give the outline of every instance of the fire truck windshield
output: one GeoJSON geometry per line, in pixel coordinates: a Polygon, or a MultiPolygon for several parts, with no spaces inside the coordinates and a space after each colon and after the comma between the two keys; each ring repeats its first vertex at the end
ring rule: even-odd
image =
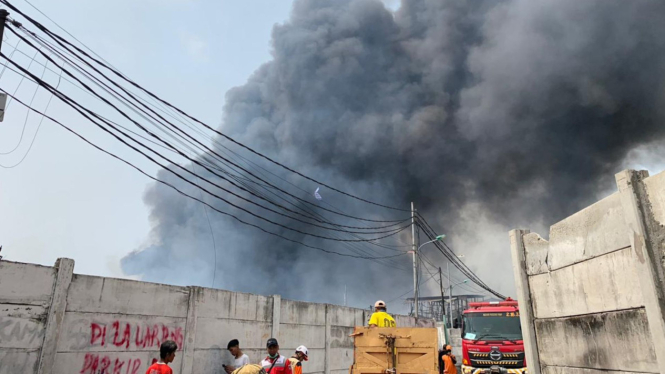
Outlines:
{"type": "Polygon", "coordinates": [[[496,339],[513,341],[522,340],[522,334],[519,316],[519,312],[493,312],[489,313],[480,312],[476,313],[469,313],[464,315],[462,335],[464,339],[473,340],[496,339]]]}

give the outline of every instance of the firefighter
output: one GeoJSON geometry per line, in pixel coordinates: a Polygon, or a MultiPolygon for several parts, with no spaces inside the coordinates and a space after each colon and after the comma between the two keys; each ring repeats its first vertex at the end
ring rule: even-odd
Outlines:
{"type": "Polygon", "coordinates": [[[456,362],[456,358],[452,353],[452,348],[450,345],[446,345],[443,351],[441,358],[443,362],[443,374],[457,374],[456,362]]]}
{"type": "Polygon", "coordinates": [[[368,324],[370,328],[377,327],[396,327],[395,319],[386,312],[387,309],[385,301],[379,300],[375,304],[375,312],[372,314],[368,324]]]}
{"type": "Polygon", "coordinates": [[[296,350],[294,356],[288,359],[290,363],[292,372],[294,374],[302,374],[302,361],[308,361],[308,351],[305,346],[301,345],[296,350]]]}

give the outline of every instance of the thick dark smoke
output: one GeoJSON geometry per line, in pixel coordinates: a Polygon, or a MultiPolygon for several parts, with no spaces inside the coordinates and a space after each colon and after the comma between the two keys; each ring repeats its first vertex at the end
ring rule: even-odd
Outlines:
{"type": "MultiPolygon", "coordinates": [[[[612,187],[614,173],[625,167],[628,154],[638,148],[645,152],[664,137],[665,51],[665,2],[645,0],[459,1],[452,0],[404,1],[397,12],[389,11],[380,1],[302,0],[295,3],[290,20],[273,31],[273,59],[255,72],[245,85],[228,91],[221,130],[268,155],[339,188],[379,201],[407,208],[412,200],[435,227],[453,238],[454,247],[486,282],[502,292],[513,292],[507,230],[519,226],[541,230],[588,204],[612,187]]],[[[349,286],[350,303],[363,306],[379,297],[390,299],[409,289],[411,274],[359,260],[345,260],[281,241],[209,212],[218,248],[217,287],[260,293],[281,293],[284,297],[340,303],[345,283],[349,286]]],[[[145,248],[122,259],[124,271],[155,281],[210,285],[213,257],[209,228],[202,206],[156,184],[144,196],[152,210],[153,230],[145,248]]],[[[363,205],[322,189],[322,196],[348,212],[394,218],[400,214],[363,205]]],[[[344,247],[287,234],[291,237],[342,251],[344,247]]],[[[290,177],[291,181],[312,193],[316,185],[290,177]]],[[[402,267],[411,264],[408,257],[401,258],[402,267]]],[[[161,178],[173,179],[162,171],[161,178]]]]}

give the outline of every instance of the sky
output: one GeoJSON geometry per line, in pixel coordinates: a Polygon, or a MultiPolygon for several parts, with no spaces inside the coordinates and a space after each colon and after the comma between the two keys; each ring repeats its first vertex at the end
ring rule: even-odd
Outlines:
{"type": "MultiPolygon", "coordinates": [[[[109,2],[78,0],[34,0],[30,2],[68,31],[119,69],[187,111],[210,123],[219,124],[226,91],[245,82],[255,69],[271,58],[269,44],[272,27],[288,18],[292,2],[287,0],[202,1],[192,0],[124,0],[109,2]]],[[[143,195],[149,183],[148,179],[89,146],[58,127],[45,121],[30,152],[21,164],[11,169],[0,168],[0,219],[0,243],[3,247],[2,254],[7,260],[53,265],[59,256],[75,259],[77,273],[119,277],[125,277],[119,266],[120,259],[141,244],[150,228],[149,212],[143,201],[143,195]]],[[[26,113],[24,109],[10,104],[4,122],[0,123],[0,152],[7,152],[18,144],[26,113]]],[[[16,164],[26,152],[39,121],[36,116],[28,119],[25,137],[16,151],[8,155],[0,155],[0,164],[7,166],[16,164]]],[[[48,26],[55,27],[22,0],[15,0],[13,4],[48,26]]],[[[21,88],[27,93],[35,87],[24,83],[21,88]]],[[[69,115],[69,119],[80,125],[79,116],[69,115]]],[[[60,113],[54,102],[50,113],[60,113]]],[[[12,89],[17,81],[10,81],[12,89]]]]}

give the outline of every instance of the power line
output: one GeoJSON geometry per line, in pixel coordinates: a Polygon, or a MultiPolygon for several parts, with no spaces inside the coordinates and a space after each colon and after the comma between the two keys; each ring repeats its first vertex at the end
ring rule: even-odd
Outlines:
{"type": "MultiPolygon", "coordinates": [[[[173,164],[176,164],[159,154],[152,149],[131,136],[128,135],[124,132],[117,128],[121,128],[127,131],[127,128],[120,126],[96,113],[91,111],[79,104],[74,100],[63,94],[57,89],[53,90],[51,86],[48,90],[54,95],[56,94],[52,91],[58,92],[57,93],[58,98],[77,111],[86,118],[93,123],[111,135],[115,137],[122,142],[127,146],[137,151],[139,151],[136,148],[125,142],[117,135],[112,132],[101,127],[99,123],[91,118],[91,116],[104,123],[112,129],[123,136],[127,139],[130,139],[134,143],[138,144],[140,147],[145,148],[151,152],[157,155],[161,158],[165,160],[169,161],[173,164]],[[88,112],[87,116],[84,112],[88,112]]],[[[166,149],[172,152],[176,153],[185,158],[200,166],[201,166],[209,172],[213,174],[217,174],[208,168],[210,167],[223,173],[228,176],[234,180],[239,184],[245,185],[245,192],[253,192],[255,197],[261,196],[267,201],[272,202],[273,200],[262,193],[258,193],[256,189],[249,187],[246,183],[241,181],[242,177],[240,175],[234,176],[231,174],[211,165],[209,160],[204,156],[202,158],[203,162],[199,163],[192,159],[188,156],[173,147],[167,142],[160,138],[156,137],[160,142],[164,143],[166,149]],[[170,145],[174,149],[168,149],[170,145]]],[[[366,242],[375,246],[385,248],[390,248],[390,246],[385,244],[375,242],[382,238],[374,238],[372,239],[351,240],[347,240],[347,242],[366,242]]],[[[284,192],[284,191],[273,185],[268,184],[270,187],[257,182],[250,179],[246,179],[247,182],[253,183],[271,193],[275,196],[279,198],[279,195],[275,194],[268,190],[272,189],[270,188],[284,192]]],[[[385,260],[405,254],[399,250],[400,253],[394,256],[371,257],[369,256],[350,256],[355,257],[378,261],[379,260],[385,260]]],[[[157,162],[148,156],[141,152],[139,152],[150,160],[157,164],[178,177],[180,179],[182,179],[188,182],[187,180],[183,178],[180,174],[175,173],[174,171],[167,167],[157,162]]],[[[222,187],[213,183],[212,183],[207,179],[196,173],[195,169],[193,173],[188,171],[187,170],[188,174],[194,175],[195,178],[199,179],[216,186],[217,187],[222,187]]],[[[310,214],[317,215],[322,218],[320,218],[321,222],[324,222],[329,225],[334,225],[341,226],[334,223],[324,218],[311,210],[310,214]]],[[[168,104],[166,108],[170,110],[175,108],[169,104],[159,100],[155,96],[151,96],[151,98],[157,100],[157,103],[164,105],[168,104]]],[[[384,228],[396,226],[402,222],[398,220],[392,221],[365,220],[367,221],[386,222],[398,222],[393,225],[384,226],[384,228]]],[[[75,77],[71,74],[68,74],[88,90],[94,92],[92,89],[75,77]]],[[[124,91],[129,95],[136,101],[147,109],[156,114],[156,113],[149,108],[144,105],[140,100],[132,96],[129,92],[124,91]]],[[[385,232],[390,232],[390,235],[386,235],[385,237],[391,236],[405,229],[397,227],[394,231],[390,230],[385,232]]],[[[116,107],[111,104],[106,100],[100,97],[98,97],[101,101],[114,107],[118,112],[122,112],[116,107]]],[[[79,70],[80,73],[87,75],[89,79],[95,80],[96,78],[84,71],[79,70]]],[[[126,98],[122,98],[122,96],[115,92],[115,96],[111,95],[115,98],[119,100],[127,100],[126,98]]],[[[339,231],[358,237],[354,233],[347,230],[341,230],[339,231]]],[[[207,190],[203,188],[197,188],[201,193],[204,189],[208,194],[218,197],[207,190]]],[[[141,109],[137,107],[140,110],[155,120],[159,122],[156,118],[141,109]]],[[[183,146],[191,150],[193,150],[180,141],[173,138],[175,140],[183,146]]],[[[217,211],[214,207],[208,204],[203,201],[200,201],[204,204],[217,211]]],[[[64,55],[60,54],[59,55],[65,62],[68,60],[64,55]]],[[[67,79],[62,77],[62,69],[60,73],[59,84],[61,79],[64,79],[69,82],[67,79]]],[[[152,136],[152,133],[146,129],[138,126],[143,130],[152,136]]],[[[370,230],[378,228],[357,227],[360,229],[366,229],[370,230]]],[[[60,43],[55,39],[60,45],[66,49],[71,52],[68,48],[60,43]]],[[[175,107],[177,113],[180,113],[180,115],[184,115],[184,112],[179,111],[175,107]]],[[[226,181],[230,183],[239,188],[238,185],[228,180],[226,181]]],[[[169,122],[162,117],[158,115],[164,122],[169,122]]],[[[126,116],[124,117],[131,121],[134,122],[130,117],[126,116]]],[[[13,65],[20,69],[20,67],[12,61],[13,65]]],[[[122,74],[116,71],[115,70],[114,75],[122,74]]],[[[148,140],[148,139],[142,136],[138,135],[140,138],[148,140]]],[[[366,232],[356,232],[362,234],[369,234],[366,232]]],[[[150,141],[151,143],[162,146],[160,144],[150,141]]],[[[80,49],[74,46],[75,49],[81,52],[80,49]]],[[[233,206],[241,210],[243,210],[241,207],[233,206]]],[[[354,217],[350,216],[350,218],[358,219],[358,217],[354,217]]],[[[29,32],[24,28],[20,28],[24,31],[29,32]]],[[[132,131],[128,131],[135,135],[137,134],[132,131]]],[[[52,52],[57,53],[54,49],[51,49],[52,52]]],[[[332,228],[326,227],[321,227],[326,229],[330,229],[332,228]]],[[[30,71],[25,71],[29,75],[33,75],[28,72],[30,71]]],[[[73,85],[80,89],[82,89],[75,84],[73,85]]],[[[107,86],[107,93],[109,92],[108,89],[111,88],[107,86]]],[[[142,116],[142,115],[134,110],[134,112],[142,116]]],[[[43,78],[41,85],[44,86],[43,78]]],[[[293,199],[298,197],[292,195],[293,199]]],[[[234,153],[233,151],[225,147],[228,150],[234,153]]],[[[82,60],[79,56],[74,56],[82,60]]],[[[48,60],[47,63],[44,67],[47,68],[48,60]]],[[[338,240],[341,242],[345,242],[344,240],[338,240]]],[[[33,35],[35,34],[28,33],[28,35],[33,35]]],[[[138,169],[141,172],[145,174],[142,170],[138,169]]],[[[96,71],[101,74],[99,71],[93,68],[96,71]]],[[[106,79],[110,79],[108,77],[104,76],[106,79]]],[[[143,92],[147,91],[141,88],[143,92]]],[[[180,165],[174,165],[175,168],[180,165]]],[[[106,65],[105,69],[109,69],[106,65]]],[[[25,74],[21,76],[25,78],[25,74]]],[[[241,169],[246,172],[248,170],[241,169]]],[[[245,211],[250,214],[252,212],[245,211]]],[[[71,45],[71,42],[66,44],[71,45]]],[[[315,207],[320,208],[320,207],[315,205],[315,207]]],[[[34,39],[38,41],[41,39],[34,39]]],[[[85,55],[90,58],[88,54],[85,55]]],[[[55,64],[53,60],[50,61],[55,64]]],[[[135,106],[132,102],[130,104],[135,106]]],[[[234,216],[232,217],[238,219],[238,218],[234,216]]],[[[289,237],[285,239],[290,240],[289,237]]],[[[213,275],[213,282],[214,280],[214,273],[213,275]]],[[[99,85],[96,81],[95,84],[99,85]]],[[[16,35],[20,37],[19,35],[15,33],[16,35]]],[[[272,174],[276,176],[276,174],[270,173],[272,174]]],[[[311,216],[307,217],[311,219],[311,216]]],[[[303,233],[306,235],[309,233],[303,233]]],[[[177,188],[175,189],[180,192],[177,188]]],[[[222,176],[218,175],[220,178],[222,176]]],[[[266,182],[265,180],[261,182],[266,182]]],[[[341,255],[346,255],[345,253],[341,255]]],[[[33,48],[38,49],[34,47],[34,45],[33,48]]],[[[100,82],[102,81],[96,80],[100,82]]],[[[167,115],[169,114],[165,112],[167,115]]],[[[296,185],[290,184],[294,186],[296,185]]],[[[98,61],[95,62],[99,63],[98,61]]],[[[134,84],[133,82],[130,83],[134,84]]],[[[187,194],[184,195],[188,196],[187,194]]],[[[68,73],[68,71],[65,72],[68,73]]],[[[210,227],[210,221],[209,224],[210,227]]],[[[213,237],[214,240],[214,234],[213,237]]]]}
{"type": "MultiPolygon", "coordinates": [[[[505,296],[492,289],[488,286],[459,259],[445,242],[441,241],[433,241],[435,245],[444,256],[461,272],[470,280],[478,285],[479,287],[500,298],[505,299],[505,296]]],[[[436,236],[435,232],[427,222],[423,216],[418,213],[418,218],[417,223],[430,239],[434,239],[436,236]]]]}
{"type": "MultiPolygon", "coordinates": [[[[21,164],[25,160],[31,149],[37,137],[45,116],[41,116],[41,117],[34,135],[28,148],[26,152],[21,159],[15,164],[11,166],[7,166],[0,164],[0,167],[7,169],[13,168],[21,164]]],[[[53,98],[53,95],[50,95],[46,106],[43,113],[47,112],[53,98]]],[[[61,69],[58,81],[56,85],[56,89],[58,89],[60,85],[62,76],[62,71],[61,69]]],[[[26,122],[27,122],[29,111],[26,114],[26,122]]],[[[34,100],[34,94],[31,100],[30,105],[32,105],[32,100],[34,100]]],[[[25,124],[24,125],[24,131],[25,129],[25,124]]],[[[43,79],[43,73],[42,76],[43,79]]]]}
{"type": "MultiPolygon", "coordinates": [[[[30,107],[19,99],[14,97],[17,102],[35,112],[47,118],[62,127],[66,130],[100,151],[126,164],[140,172],[142,174],[158,183],[163,184],[174,190],[180,194],[202,203],[221,214],[228,216],[243,224],[254,227],[268,234],[303,246],[339,256],[366,259],[377,259],[341,253],[314,246],[291,239],[267,230],[257,225],[247,222],[232,214],[222,211],[207,203],[182,191],[173,185],[150,175],[137,166],[111,152],[104,149],[93,143],[86,138],[71,129],[59,121],[34,108],[30,107]]],[[[10,96],[10,93],[0,87],[0,90],[10,96]]],[[[403,255],[386,256],[382,258],[391,258],[403,255]]]]}
{"type": "MultiPolygon", "coordinates": [[[[377,259],[384,259],[381,257],[377,257],[377,259]]],[[[12,69],[10,70],[15,71],[11,68],[8,69],[12,69]]],[[[368,259],[371,257],[367,256],[368,259]]],[[[33,82],[36,82],[34,79],[33,82]]],[[[124,126],[123,128],[125,129],[124,126]]],[[[392,267],[394,266],[389,266],[392,267]]],[[[122,127],[121,125],[120,127],[122,127]]],[[[129,131],[131,131],[130,129],[129,131]]],[[[136,134],[135,132],[134,134],[136,134]]],[[[115,123],[114,122],[114,124],[115,124],[115,123]]],[[[116,125],[117,125],[117,124],[116,123],[116,125]]],[[[118,126],[119,126],[119,125],[118,124],[118,126]]],[[[139,136],[140,136],[140,135],[139,134],[139,136]]],[[[144,139],[145,139],[145,138],[144,137],[144,139]]],[[[378,263],[378,260],[377,261],[378,263]]],[[[387,266],[388,266],[388,265],[387,264],[387,266]]],[[[402,270],[403,270],[403,269],[402,268],[402,270]]]]}
{"type": "MultiPolygon", "coordinates": [[[[412,286],[411,289],[398,296],[393,299],[390,300],[386,303],[389,303],[393,301],[401,298],[414,290],[412,286]]],[[[423,282],[419,282],[418,284],[419,288],[421,285],[425,284],[435,277],[434,276],[433,274],[431,277],[424,281],[423,282]]]]}
{"type": "Polygon", "coordinates": [[[114,68],[94,57],[47,28],[37,21],[28,16],[6,0],[0,0],[4,4],[22,16],[61,45],[64,43],[75,49],[89,59],[113,73],[120,78],[171,108],[178,112],[237,145],[262,158],[282,168],[310,181],[326,187],[339,193],[360,201],[377,206],[392,210],[398,211],[409,212],[406,209],[393,207],[368,200],[341,190],[303,174],[241,143],[188,114],[157,96],[132,80],[126,77],[114,68]]]}
{"type": "MultiPolygon", "coordinates": [[[[302,234],[329,240],[336,240],[354,242],[377,240],[382,238],[391,236],[400,231],[408,227],[408,225],[385,231],[375,231],[371,233],[361,232],[356,232],[328,227],[307,221],[281,213],[272,209],[243,197],[207,179],[206,182],[242,200],[261,208],[284,217],[320,228],[334,231],[349,232],[360,234],[367,234],[390,233],[385,236],[371,239],[334,239],[326,236],[305,232],[276,222],[267,218],[258,215],[246,209],[232,203],[228,200],[199,186],[196,186],[220,200],[241,210],[259,219],[277,226],[302,234]]],[[[177,152],[180,156],[184,157],[224,180],[238,187],[238,185],[232,182],[223,176],[215,172],[197,160],[188,156],[130,117],[116,106],[100,95],[66,69],[63,69],[64,72],[86,88],[89,91],[101,99],[128,120],[145,132],[165,145],[177,152]]],[[[143,148],[155,154],[155,155],[187,173],[196,177],[198,175],[192,172],[159,153],[116,128],[115,129],[112,124],[106,123],[110,126],[143,148]]],[[[191,181],[156,161],[141,151],[117,137],[122,142],[127,146],[140,153],[154,163],[164,168],[187,183],[192,185],[191,181]]],[[[100,118],[95,113],[82,106],[63,94],[67,101],[73,103],[91,115],[100,118]]],[[[10,26],[6,24],[6,28],[20,38],[26,43],[34,48],[36,48],[32,43],[20,35],[10,26]]],[[[36,80],[41,81],[31,73],[21,67],[12,60],[8,60],[14,65],[22,70],[36,80]]],[[[47,55],[39,50],[42,55],[54,64],[54,61],[47,55]]],[[[251,195],[264,199],[248,190],[251,195]]],[[[296,212],[282,206],[282,208],[294,213],[296,212]]],[[[111,88],[104,84],[105,88],[110,89],[111,88]]]]}
{"type": "MultiPolygon", "coordinates": [[[[26,116],[23,124],[21,133],[18,141],[15,147],[9,151],[5,152],[0,152],[0,155],[8,155],[12,153],[18,149],[21,144],[27,127],[27,123],[29,118],[30,111],[26,109],[26,116]]],[[[33,94],[30,101],[30,105],[32,105],[39,89],[39,85],[37,85],[33,94]]],[[[20,81],[19,84],[14,92],[15,95],[20,88],[20,87],[24,80],[25,76],[23,76],[20,81]]],[[[44,68],[42,72],[41,79],[43,79],[46,72],[46,68],[44,68]]],[[[34,57],[29,65],[27,69],[30,69],[30,67],[34,61],[34,57]]],[[[24,158],[16,164],[20,164],[24,158]]],[[[36,131],[35,136],[36,138],[37,133],[36,131]]],[[[35,56],[36,59],[37,52],[35,56]]]]}

